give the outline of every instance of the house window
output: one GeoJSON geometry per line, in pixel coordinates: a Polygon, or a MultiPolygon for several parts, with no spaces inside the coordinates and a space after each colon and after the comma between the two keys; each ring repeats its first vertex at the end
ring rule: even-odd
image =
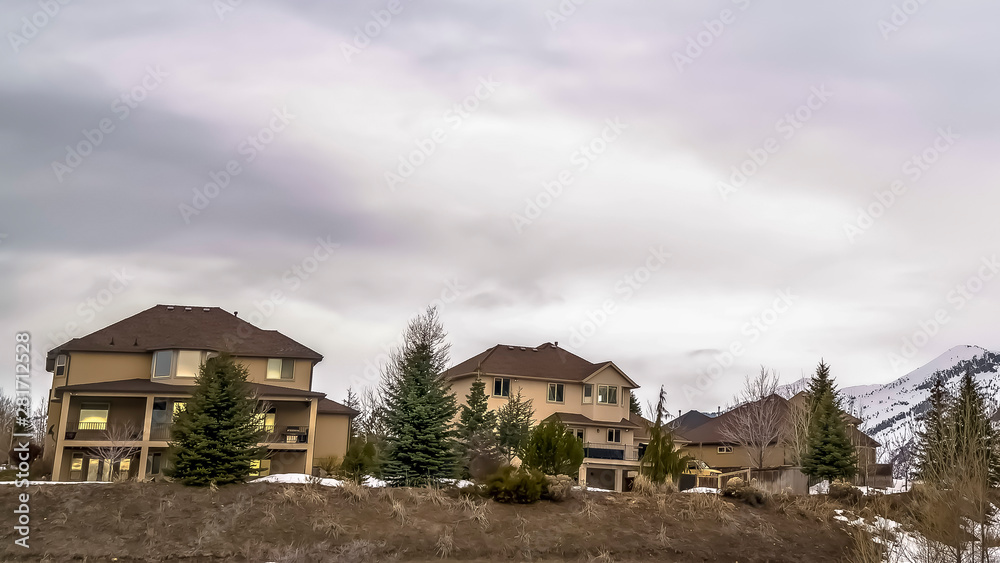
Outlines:
{"type": "Polygon", "coordinates": [[[511,378],[494,378],[494,386],[493,395],[499,397],[510,397],[511,378]]]}
{"type": "Polygon", "coordinates": [[[293,375],[294,361],[289,359],[268,359],[266,378],[276,380],[293,380],[293,375]]]}
{"type": "Polygon", "coordinates": [[[150,452],[147,461],[147,473],[151,475],[161,474],[162,454],[159,452],[150,452]]]}
{"type": "Polygon", "coordinates": [[[105,430],[107,426],[109,404],[105,403],[82,403],[79,415],[79,425],[78,430],[105,430]]]}
{"type": "Polygon", "coordinates": [[[583,429],[575,429],[574,432],[575,436],[581,441],[585,441],[585,430],[583,429]]]}
{"type": "Polygon", "coordinates": [[[268,476],[270,473],[270,460],[266,459],[261,460],[250,460],[250,471],[249,476],[254,477],[258,477],[268,476]]]}
{"type": "Polygon", "coordinates": [[[270,433],[274,432],[275,426],[276,409],[273,407],[265,412],[257,413],[255,416],[257,423],[265,432],[270,433]]]}
{"type": "Polygon", "coordinates": [[[61,376],[65,375],[68,356],[64,354],[61,354],[56,357],[55,368],[55,376],[61,376]]]}
{"type": "Polygon", "coordinates": [[[610,443],[621,443],[621,438],[620,429],[608,429],[607,436],[607,441],[610,443]]]}
{"type": "Polygon", "coordinates": [[[180,350],[178,354],[177,362],[176,377],[185,377],[192,378],[197,376],[202,362],[203,353],[200,351],[180,350]]]}
{"type": "Polygon", "coordinates": [[[182,412],[186,411],[186,401],[173,401],[173,417],[175,418],[182,412]]]}
{"type": "Polygon", "coordinates": [[[613,405],[617,404],[617,386],[599,385],[598,388],[598,404],[608,404],[613,405]]]}
{"type": "Polygon", "coordinates": [[[583,404],[591,404],[593,401],[593,384],[583,384],[583,404]]]}
{"type": "Polygon", "coordinates": [[[126,474],[130,471],[131,458],[127,458],[121,460],[119,464],[119,472],[126,474]]]}
{"type": "Polygon", "coordinates": [[[733,447],[729,446],[719,446],[717,449],[717,453],[720,454],[729,454],[733,453],[733,447]]]}
{"type": "Polygon", "coordinates": [[[547,401],[560,403],[564,402],[564,385],[560,383],[548,383],[548,390],[547,401]]]}
{"type": "Polygon", "coordinates": [[[70,472],[70,480],[74,481],[78,481],[82,479],[83,461],[83,453],[73,453],[72,456],[70,472]]]}
{"type": "Polygon", "coordinates": [[[157,378],[169,378],[173,371],[173,351],[169,350],[163,350],[154,352],[152,370],[152,377],[157,378]]]}

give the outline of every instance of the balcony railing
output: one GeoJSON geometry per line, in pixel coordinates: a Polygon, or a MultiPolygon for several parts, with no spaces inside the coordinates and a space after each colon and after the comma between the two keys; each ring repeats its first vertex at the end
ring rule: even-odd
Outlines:
{"type": "Polygon", "coordinates": [[[172,423],[152,423],[150,430],[150,440],[161,441],[170,441],[172,434],[172,423]]]}
{"type": "Polygon", "coordinates": [[[275,427],[273,426],[265,427],[266,435],[263,441],[264,443],[287,444],[303,444],[308,442],[308,426],[300,425],[296,426],[281,426],[275,427]]]}
{"type": "Polygon", "coordinates": [[[142,431],[140,427],[127,424],[110,424],[106,422],[90,422],[70,421],[65,426],[65,439],[71,440],[114,441],[129,441],[142,440],[142,431]]]}
{"type": "Polygon", "coordinates": [[[637,461],[640,459],[640,449],[634,446],[609,443],[584,443],[584,452],[585,458],[609,460],[637,461]]]}

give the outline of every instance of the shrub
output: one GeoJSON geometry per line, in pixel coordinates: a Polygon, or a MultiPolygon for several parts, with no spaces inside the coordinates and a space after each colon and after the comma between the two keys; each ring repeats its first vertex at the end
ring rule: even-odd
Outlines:
{"type": "Polygon", "coordinates": [[[649,477],[641,473],[634,479],[632,491],[642,496],[651,496],[664,495],[677,492],[677,488],[675,482],[669,479],[662,482],[655,482],[649,477]]]}
{"type": "Polygon", "coordinates": [[[563,501],[571,497],[573,489],[574,483],[573,479],[566,475],[545,475],[541,499],[559,502],[563,501]]]}
{"type": "Polygon", "coordinates": [[[576,474],[584,458],[583,444],[564,424],[556,420],[549,420],[540,424],[533,429],[525,451],[524,462],[527,466],[551,475],[568,474],[576,474]]]}
{"type": "Polygon", "coordinates": [[[766,492],[758,488],[755,480],[748,484],[741,478],[735,477],[728,480],[724,486],[721,494],[726,497],[738,499],[751,506],[761,506],[766,504],[768,496],[766,492]]]}
{"type": "Polygon", "coordinates": [[[545,476],[537,470],[529,470],[506,465],[486,481],[486,492],[495,502],[528,504],[536,502],[541,499],[545,476]]]}
{"type": "Polygon", "coordinates": [[[337,456],[327,456],[316,458],[314,466],[320,470],[319,477],[327,477],[335,474],[340,467],[341,463],[337,456]]]}
{"type": "Polygon", "coordinates": [[[828,494],[829,498],[854,504],[860,501],[862,494],[861,490],[849,482],[840,479],[832,481],[829,487],[828,494]]]}

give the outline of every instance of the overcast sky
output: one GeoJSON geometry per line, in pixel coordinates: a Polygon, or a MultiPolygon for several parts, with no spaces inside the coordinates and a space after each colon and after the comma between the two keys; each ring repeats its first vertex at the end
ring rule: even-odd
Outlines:
{"type": "MultiPolygon", "coordinates": [[[[11,390],[15,332],[29,331],[39,352],[160,303],[222,307],[321,352],[315,388],[341,400],[349,384],[362,385],[411,317],[432,302],[440,305],[455,364],[497,343],[533,346],[552,340],[592,361],[612,360],[640,384],[643,402],[665,384],[672,409],[713,409],[729,400],[745,374],[766,365],[791,382],[826,358],[840,386],[890,381],[961,343],[1000,349],[998,236],[1000,125],[1000,55],[995,32],[1000,6],[986,2],[849,1],[841,3],[556,1],[452,2],[352,2],[179,1],[150,3],[7,1],[0,24],[0,331],[9,341],[0,347],[0,386],[11,390]]],[[[50,377],[35,358],[33,385],[47,389],[50,377]]]]}

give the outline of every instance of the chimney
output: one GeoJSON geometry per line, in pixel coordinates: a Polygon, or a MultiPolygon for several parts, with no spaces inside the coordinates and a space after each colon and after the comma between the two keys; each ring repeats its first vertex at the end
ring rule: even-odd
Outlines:
{"type": "Polygon", "coordinates": [[[234,316],[238,316],[238,311],[235,311],[233,312],[234,316]]]}
{"type": "Polygon", "coordinates": [[[554,343],[554,347],[557,348],[558,348],[558,341],[555,341],[554,343]]]}

